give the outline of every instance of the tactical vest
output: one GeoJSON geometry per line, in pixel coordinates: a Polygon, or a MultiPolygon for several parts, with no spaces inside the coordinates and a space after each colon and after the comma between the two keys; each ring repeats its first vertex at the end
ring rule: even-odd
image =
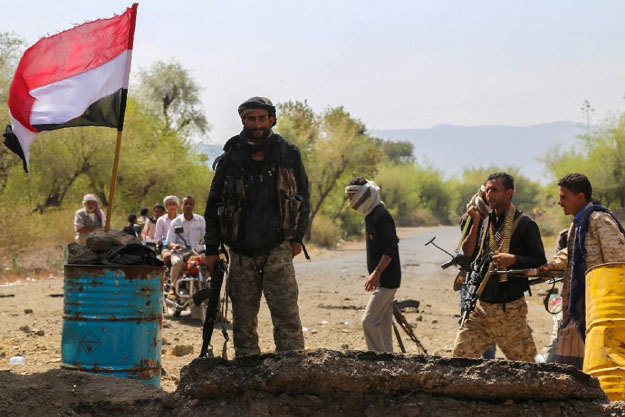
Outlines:
{"type": "MultiPolygon", "coordinates": [[[[217,214],[219,223],[220,237],[223,243],[236,250],[240,236],[241,225],[245,223],[246,192],[249,182],[254,180],[250,172],[250,162],[242,141],[236,136],[229,140],[224,148],[225,152],[215,161],[215,166],[226,170],[224,180],[221,202],[217,204],[217,214]]],[[[303,199],[299,193],[294,168],[298,160],[296,151],[288,142],[276,135],[275,141],[268,150],[266,158],[262,165],[263,171],[259,175],[274,179],[277,187],[278,205],[280,211],[281,229],[279,233],[282,240],[295,238],[303,199]]]]}

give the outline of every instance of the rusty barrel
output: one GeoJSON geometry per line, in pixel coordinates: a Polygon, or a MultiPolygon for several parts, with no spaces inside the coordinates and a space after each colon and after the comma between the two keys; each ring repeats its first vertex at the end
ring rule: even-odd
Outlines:
{"type": "Polygon", "coordinates": [[[115,266],[65,265],[64,294],[64,309],[61,352],[61,368],[113,375],[118,377],[135,379],[159,387],[161,370],[162,286],[165,268],[148,266],[115,266]]]}

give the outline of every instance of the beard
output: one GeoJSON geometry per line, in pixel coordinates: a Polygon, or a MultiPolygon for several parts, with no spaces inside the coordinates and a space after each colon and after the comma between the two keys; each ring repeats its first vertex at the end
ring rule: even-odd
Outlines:
{"type": "Polygon", "coordinates": [[[244,128],[243,131],[246,141],[253,144],[257,144],[265,140],[271,133],[271,128],[254,129],[250,128],[244,128]],[[258,131],[262,131],[262,134],[257,136],[253,133],[258,131]]]}
{"type": "Polygon", "coordinates": [[[272,137],[273,137],[271,128],[255,129],[249,129],[243,128],[243,136],[245,147],[249,153],[254,153],[264,151],[269,148],[272,142],[272,137]],[[263,134],[260,136],[254,136],[253,133],[256,130],[262,130],[263,134]]]}

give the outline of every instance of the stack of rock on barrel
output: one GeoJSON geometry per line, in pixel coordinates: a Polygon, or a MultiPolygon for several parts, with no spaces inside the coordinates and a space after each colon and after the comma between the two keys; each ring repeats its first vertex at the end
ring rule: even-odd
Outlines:
{"type": "Polygon", "coordinates": [[[75,243],[68,245],[66,252],[64,291],[64,309],[61,354],[61,368],[113,375],[119,377],[136,379],[158,387],[160,383],[161,364],[162,290],[165,269],[152,250],[141,244],[134,237],[118,232],[97,231],[90,234],[86,241],[86,246],[75,243]]]}

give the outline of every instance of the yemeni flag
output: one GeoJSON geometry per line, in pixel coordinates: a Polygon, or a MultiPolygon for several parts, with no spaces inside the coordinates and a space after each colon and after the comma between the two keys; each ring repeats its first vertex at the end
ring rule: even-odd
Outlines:
{"type": "Polygon", "coordinates": [[[43,38],[26,50],[19,63],[10,87],[8,102],[11,124],[6,127],[4,144],[23,159],[25,172],[28,172],[29,148],[39,132],[77,126],[105,126],[122,130],[129,78],[137,7],[136,2],[121,15],[108,19],[102,19],[86,23],[49,37],[43,38]]]}

